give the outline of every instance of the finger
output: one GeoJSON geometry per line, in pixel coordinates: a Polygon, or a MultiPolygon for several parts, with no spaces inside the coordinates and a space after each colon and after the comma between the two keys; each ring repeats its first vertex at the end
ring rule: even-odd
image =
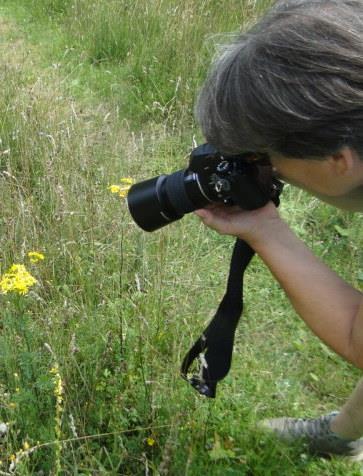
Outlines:
{"type": "Polygon", "coordinates": [[[225,232],[224,228],[225,228],[228,223],[228,221],[225,217],[214,211],[211,211],[204,209],[200,210],[198,210],[194,213],[202,220],[203,224],[219,232],[224,234],[225,232]]]}

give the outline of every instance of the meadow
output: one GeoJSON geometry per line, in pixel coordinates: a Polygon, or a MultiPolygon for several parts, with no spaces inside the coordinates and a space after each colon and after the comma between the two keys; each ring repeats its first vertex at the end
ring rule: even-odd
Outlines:
{"type": "MultiPolygon", "coordinates": [[[[233,240],[206,229],[193,214],[155,233],[144,233],[131,221],[124,198],[110,192],[110,185],[119,185],[125,177],[136,181],[185,168],[192,145],[203,140],[193,117],[193,104],[218,43],[252,23],[273,1],[259,0],[1,0],[0,11],[0,276],[4,277],[13,264],[22,265],[38,281],[24,294],[12,291],[0,294],[0,435],[0,475],[148,475],[337,476],[361,475],[361,466],[336,458],[329,460],[310,456],[300,447],[289,446],[256,429],[258,420],[278,416],[316,416],[342,406],[361,374],[321,343],[296,316],[283,291],[257,257],[253,260],[245,279],[246,308],[238,329],[231,372],[219,386],[216,400],[203,399],[180,377],[179,370],[183,356],[211,318],[224,292],[233,240]],[[29,252],[42,253],[44,260],[31,256],[29,252]]],[[[280,206],[282,215],[312,250],[351,284],[361,289],[363,280],[361,215],[338,211],[292,187],[286,185],[280,206]]]]}

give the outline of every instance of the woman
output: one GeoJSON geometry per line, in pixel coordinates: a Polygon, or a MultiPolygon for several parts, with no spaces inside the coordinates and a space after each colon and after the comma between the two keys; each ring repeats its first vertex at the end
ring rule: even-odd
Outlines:
{"type": "MultiPolygon", "coordinates": [[[[227,47],[216,61],[202,89],[197,106],[197,116],[206,139],[224,153],[236,154],[246,151],[262,151],[268,153],[277,176],[337,207],[355,211],[363,211],[363,2],[351,0],[291,0],[278,2],[254,27],[227,47]]],[[[284,289],[296,311],[318,337],[346,360],[363,370],[363,294],[340,278],[309,251],[284,222],[273,204],[269,203],[263,208],[250,212],[219,206],[195,212],[206,225],[221,233],[236,236],[248,242],[271,270],[284,289]]],[[[290,439],[307,438],[311,451],[323,454],[355,455],[357,459],[363,459],[363,378],[341,411],[313,419],[282,418],[265,421],[264,426],[273,430],[282,437],[290,439]]]]}

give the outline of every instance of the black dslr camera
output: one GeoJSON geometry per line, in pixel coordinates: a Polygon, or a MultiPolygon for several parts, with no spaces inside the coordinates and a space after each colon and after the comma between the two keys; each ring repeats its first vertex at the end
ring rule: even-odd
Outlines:
{"type": "Polygon", "coordinates": [[[192,150],[188,167],[168,175],[163,175],[135,184],[130,188],[127,199],[129,210],[135,222],[146,231],[153,231],[181,218],[185,214],[204,207],[212,203],[223,203],[227,205],[237,205],[243,209],[250,210],[259,208],[265,205],[268,201],[273,200],[279,195],[283,184],[273,177],[272,170],[268,155],[248,152],[240,155],[231,156],[221,155],[211,144],[204,144],[192,150]]]}

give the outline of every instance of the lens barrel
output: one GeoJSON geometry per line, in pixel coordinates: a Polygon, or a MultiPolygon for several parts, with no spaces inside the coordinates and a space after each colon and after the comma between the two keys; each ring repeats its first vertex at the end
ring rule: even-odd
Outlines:
{"type": "Polygon", "coordinates": [[[169,223],[182,217],[169,210],[164,210],[162,196],[162,189],[167,177],[166,175],[162,175],[133,185],[130,189],[127,198],[128,207],[131,215],[134,220],[139,227],[146,231],[153,231],[168,224],[169,223]]]}
{"type": "Polygon", "coordinates": [[[127,198],[128,205],[130,213],[139,227],[146,231],[153,231],[181,218],[186,214],[204,206],[210,201],[203,193],[196,174],[185,169],[183,169],[169,175],[162,175],[133,185],[130,189],[127,198]]]}

